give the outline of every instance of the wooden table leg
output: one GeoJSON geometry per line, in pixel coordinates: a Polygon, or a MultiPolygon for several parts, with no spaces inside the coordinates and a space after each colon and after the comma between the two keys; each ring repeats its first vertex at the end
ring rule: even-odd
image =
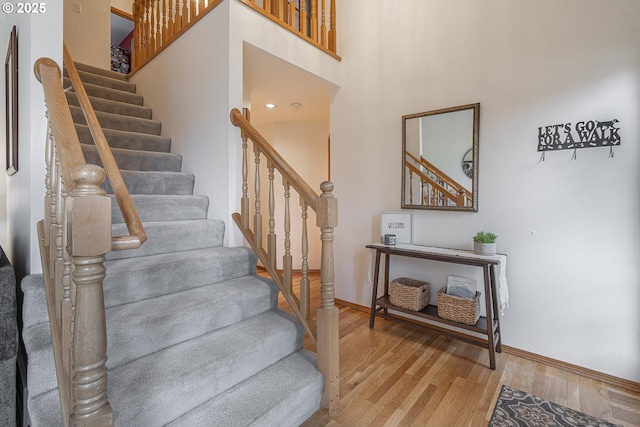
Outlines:
{"type": "Polygon", "coordinates": [[[496,350],[499,354],[502,352],[501,341],[501,334],[499,308],[499,299],[500,297],[496,289],[496,283],[495,266],[491,264],[490,271],[490,281],[492,294],[493,308],[494,318],[495,316],[496,328],[497,339],[496,346],[496,350]]]}
{"type": "Polygon", "coordinates": [[[488,264],[483,266],[484,280],[485,302],[486,311],[487,333],[488,346],[489,352],[490,368],[494,371],[496,367],[493,327],[493,304],[492,302],[493,298],[489,268],[488,264]]]}
{"type": "MultiPolygon", "coordinates": [[[[385,253],[385,268],[384,289],[384,294],[382,295],[386,296],[389,295],[389,279],[390,259],[390,255],[389,253],[385,253]]],[[[383,310],[384,314],[388,314],[388,309],[385,307],[383,310]]]]}
{"type": "Polygon", "coordinates": [[[379,250],[376,250],[373,285],[372,288],[372,298],[370,314],[370,323],[369,325],[371,329],[373,329],[375,320],[377,294],[379,278],[380,258],[381,254],[379,250]]]}

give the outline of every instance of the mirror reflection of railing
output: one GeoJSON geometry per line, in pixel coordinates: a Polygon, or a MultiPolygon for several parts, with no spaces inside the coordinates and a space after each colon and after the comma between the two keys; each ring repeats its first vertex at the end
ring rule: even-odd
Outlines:
{"type": "MultiPolygon", "coordinates": [[[[223,0],[134,0],[133,5],[134,28],[132,62],[132,72],[138,70],[208,13],[220,4],[223,0]]],[[[241,2],[339,60],[337,55],[336,0],[240,0],[241,2]]]]}
{"type": "Polygon", "coordinates": [[[425,209],[471,211],[477,211],[478,199],[479,103],[402,116],[403,142],[401,207],[407,209],[425,209]]]}
{"type": "Polygon", "coordinates": [[[445,206],[472,207],[473,194],[423,157],[418,158],[407,151],[406,165],[409,175],[409,195],[410,199],[409,204],[413,205],[417,204],[429,206],[445,206]],[[419,178],[420,192],[420,199],[418,204],[414,197],[413,182],[419,178]]]}

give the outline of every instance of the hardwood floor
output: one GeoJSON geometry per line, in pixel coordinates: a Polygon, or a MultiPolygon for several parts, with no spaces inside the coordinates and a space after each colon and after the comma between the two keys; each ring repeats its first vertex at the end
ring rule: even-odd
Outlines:
{"type": "MultiPolygon", "coordinates": [[[[487,426],[502,384],[532,393],[543,398],[626,427],[640,426],[640,393],[629,391],[553,367],[505,353],[497,354],[497,368],[493,371],[488,368],[488,352],[484,349],[449,338],[377,318],[374,331],[368,328],[368,313],[351,307],[340,306],[340,405],[332,416],[320,411],[302,425],[306,427],[425,426],[449,427],[460,426],[487,426]]],[[[319,274],[312,274],[312,313],[316,310],[319,300],[319,274]]],[[[304,346],[312,351],[316,350],[307,336],[304,346]]],[[[283,310],[288,310],[282,296],[279,303],[283,310]]]]}

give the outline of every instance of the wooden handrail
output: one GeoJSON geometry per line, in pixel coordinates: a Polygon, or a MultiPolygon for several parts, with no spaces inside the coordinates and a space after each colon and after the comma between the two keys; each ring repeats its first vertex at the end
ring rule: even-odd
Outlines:
{"type": "MultiPolygon", "coordinates": [[[[138,248],[147,240],[147,236],[134,204],[110,148],[107,140],[101,127],[81,81],[72,58],[65,44],[64,47],[64,63],[75,93],[77,97],[104,168],[123,216],[130,235],[112,237],[112,250],[121,250],[138,248]]],[[[74,134],[76,128],[72,126],[73,132],[74,134]]]]}
{"type": "Polygon", "coordinates": [[[49,58],[39,58],[34,65],[34,72],[37,78],[42,85],[47,103],[49,120],[52,132],[56,137],[56,147],[64,181],[70,191],[74,189],[76,184],[71,175],[71,171],[77,166],[85,163],[84,157],[69,108],[66,108],[64,91],[61,84],[61,72],[56,62],[49,58]]]}

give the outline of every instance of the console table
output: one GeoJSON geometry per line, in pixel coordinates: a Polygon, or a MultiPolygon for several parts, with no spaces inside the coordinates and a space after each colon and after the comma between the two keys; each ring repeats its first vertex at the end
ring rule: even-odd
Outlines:
{"type": "Polygon", "coordinates": [[[498,257],[480,256],[468,251],[409,245],[389,246],[381,244],[370,244],[365,247],[375,250],[375,257],[374,276],[370,317],[370,328],[373,329],[376,315],[386,319],[401,322],[420,327],[489,349],[489,355],[490,369],[496,369],[495,352],[501,353],[501,337],[496,286],[496,273],[495,268],[500,262],[498,257]],[[438,316],[437,306],[429,305],[420,311],[408,310],[391,304],[389,296],[389,269],[391,255],[401,257],[407,257],[473,266],[483,268],[484,284],[484,297],[486,312],[486,317],[480,317],[475,325],[468,325],[445,319],[438,316]],[[378,289],[381,258],[382,253],[385,257],[384,294],[378,298],[378,289]],[[389,310],[414,316],[436,323],[447,324],[448,328],[429,323],[414,320],[389,312],[389,310]]]}

